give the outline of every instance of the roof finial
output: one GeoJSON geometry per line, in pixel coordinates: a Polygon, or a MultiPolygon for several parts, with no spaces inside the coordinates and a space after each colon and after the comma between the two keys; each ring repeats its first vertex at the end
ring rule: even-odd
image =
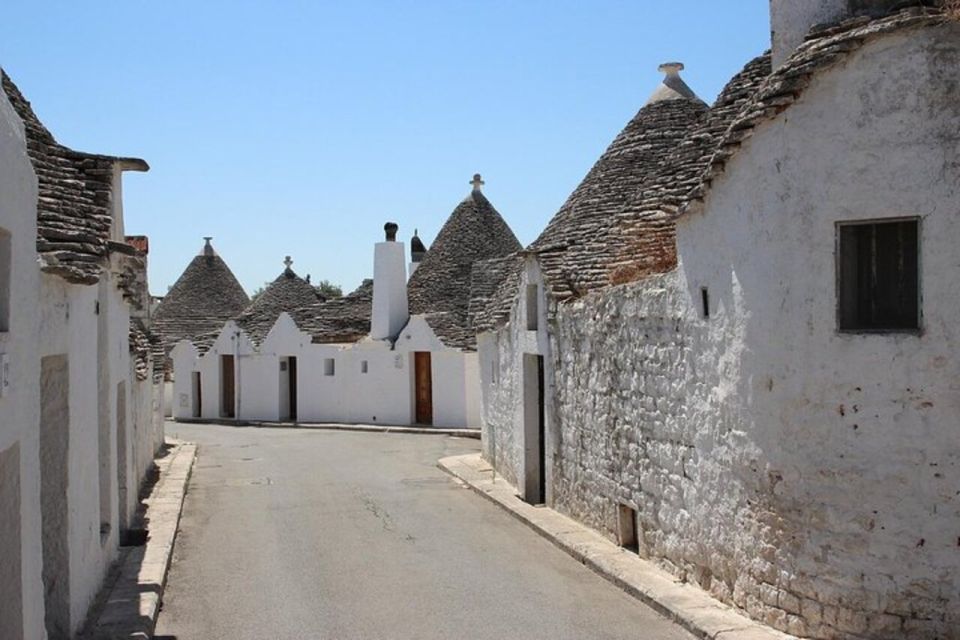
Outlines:
{"type": "Polygon", "coordinates": [[[211,242],[213,237],[204,237],[205,243],[203,250],[203,255],[210,256],[214,255],[214,251],[211,242]]]}
{"type": "Polygon", "coordinates": [[[287,255],[285,258],[283,262],[287,270],[290,270],[293,263],[291,256],[287,255]]]}
{"type": "Polygon", "coordinates": [[[654,92],[646,104],[648,105],[660,102],[681,99],[701,101],[684,81],[679,74],[686,67],[682,62],[672,61],[659,65],[658,70],[666,75],[661,83],[654,92]]]}
{"type": "Polygon", "coordinates": [[[659,65],[658,71],[665,73],[668,77],[673,76],[678,76],[680,71],[684,70],[685,66],[682,62],[667,62],[659,65]]]}
{"type": "Polygon", "coordinates": [[[473,191],[482,191],[482,186],[486,183],[482,179],[480,173],[475,173],[470,184],[473,186],[473,191]]]}

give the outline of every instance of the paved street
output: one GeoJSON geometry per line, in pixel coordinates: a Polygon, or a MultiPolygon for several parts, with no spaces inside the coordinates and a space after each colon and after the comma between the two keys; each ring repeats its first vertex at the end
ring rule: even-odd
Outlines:
{"type": "Polygon", "coordinates": [[[438,458],[477,450],[480,442],[453,437],[171,424],[166,425],[168,435],[200,443],[156,634],[165,640],[412,639],[613,639],[690,640],[692,636],[588,570],[512,517],[454,481],[435,466],[438,458]]]}

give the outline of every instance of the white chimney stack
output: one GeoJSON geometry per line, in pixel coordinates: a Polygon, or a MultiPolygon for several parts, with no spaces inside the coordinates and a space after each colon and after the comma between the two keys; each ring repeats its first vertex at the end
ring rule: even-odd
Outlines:
{"type": "Polygon", "coordinates": [[[902,4],[903,0],[770,0],[772,48],[772,65],[775,69],[782,65],[804,41],[813,26],[838,22],[847,18],[863,15],[877,16],[885,13],[902,4]]]}
{"type": "Polygon", "coordinates": [[[375,245],[373,298],[370,336],[374,339],[394,339],[409,319],[406,280],[405,249],[403,243],[396,242],[397,224],[389,222],[384,225],[386,240],[375,245]]]}

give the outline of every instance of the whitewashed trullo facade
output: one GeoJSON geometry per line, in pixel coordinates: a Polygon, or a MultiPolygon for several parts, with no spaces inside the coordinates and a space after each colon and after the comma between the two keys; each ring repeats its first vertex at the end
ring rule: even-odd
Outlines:
{"type": "MultiPolygon", "coordinates": [[[[471,193],[455,210],[428,252],[414,235],[411,267],[417,265],[417,273],[408,278],[405,245],[396,241],[397,224],[385,225],[386,239],[374,245],[374,279],[343,298],[316,302],[300,309],[277,303],[264,327],[251,312],[227,323],[211,342],[183,340],[172,351],[174,374],[174,417],[179,418],[420,425],[472,428],[479,427],[480,387],[478,357],[466,320],[472,264],[520,248],[512,233],[481,192],[482,181],[476,175],[471,193]]],[[[261,295],[272,295],[272,287],[308,287],[288,266],[286,279],[282,276],[261,295]]]]}

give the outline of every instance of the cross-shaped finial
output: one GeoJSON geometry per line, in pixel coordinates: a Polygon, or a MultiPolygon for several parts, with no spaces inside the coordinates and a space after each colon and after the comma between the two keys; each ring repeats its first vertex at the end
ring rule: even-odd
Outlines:
{"type": "Polygon", "coordinates": [[[473,186],[473,190],[480,191],[482,186],[486,183],[482,179],[480,174],[474,174],[473,178],[470,184],[473,186]]]}
{"type": "Polygon", "coordinates": [[[290,256],[288,255],[289,256],[285,256],[284,262],[285,268],[290,269],[293,263],[293,262],[290,256]]]}

